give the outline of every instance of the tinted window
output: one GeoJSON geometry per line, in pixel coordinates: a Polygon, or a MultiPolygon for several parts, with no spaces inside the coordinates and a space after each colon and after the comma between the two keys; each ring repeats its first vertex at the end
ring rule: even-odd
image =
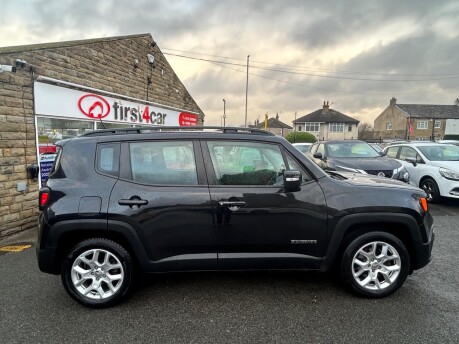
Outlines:
{"type": "Polygon", "coordinates": [[[97,154],[97,164],[96,169],[100,172],[107,174],[113,175],[114,176],[118,176],[119,168],[119,144],[102,144],[98,145],[97,154]]]}
{"type": "Polygon", "coordinates": [[[155,142],[146,142],[130,143],[129,147],[130,151],[130,155],[132,178],[135,182],[160,185],[197,185],[197,173],[192,142],[179,142],[157,141],[155,142]]]}
{"type": "Polygon", "coordinates": [[[311,179],[311,177],[309,175],[300,165],[295,159],[288,155],[287,156],[287,163],[290,170],[296,170],[301,172],[302,174],[302,181],[305,182],[310,181],[311,179]]]}
{"type": "Polygon", "coordinates": [[[391,147],[386,150],[386,154],[388,157],[395,158],[397,157],[397,154],[399,147],[391,147]]]}
{"type": "Polygon", "coordinates": [[[212,161],[213,167],[215,172],[217,184],[224,185],[283,185],[283,172],[285,169],[284,161],[278,145],[259,143],[243,142],[215,141],[213,142],[208,142],[208,146],[212,161]]]}

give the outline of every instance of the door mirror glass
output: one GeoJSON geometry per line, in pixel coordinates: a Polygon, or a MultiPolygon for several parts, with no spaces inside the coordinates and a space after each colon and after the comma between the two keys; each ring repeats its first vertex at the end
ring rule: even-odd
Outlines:
{"type": "Polygon", "coordinates": [[[302,176],[300,171],[296,170],[288,170],[284,171],[284,188],[289,191],[294,191],[299,190],[302,182],[302,176]]]}

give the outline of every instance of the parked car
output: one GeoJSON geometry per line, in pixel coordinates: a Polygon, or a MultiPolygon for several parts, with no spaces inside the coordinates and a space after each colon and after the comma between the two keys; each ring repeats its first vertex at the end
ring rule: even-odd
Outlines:
{"type": "Polygon", "coordinates": [[[369,144],[372,148],[376,150],[377,153],[379,153],[383,151],[383,147],[382,149],[381,146],[379,144],[375,143],[369,143],[369,144]]]}
{"type": "Polygon", "coordinates": [[[307,153],[312,145],[312,143],[293,143],[292,145],[299,150],[304,154],[307,153]]]}
{"type": "Polygon", "coordinates": [[[382,177],[390,178],[409,183],[410,175],[403,164],[394,159],[383,156],[384,155],[375,151],[368,143],[358,140],[331,140],[317,142],[313,145],[307,155],[317,163],[322,169],[330,171],[344,171],[375,175],[382,177]]]}
{"type": "Polygon", "coordinates": [[[41,271],[61,275],[62,282],[69,295],[81,304],[92,307],[106,307],[119,303],[132,287],[133,273],[202,270],[245,270],[268,269],[329,270],[336,266],[345,285],[358,294],[368,297],[384,297],[399,289],[409,274],[429,263],[434,239],[433,220],[429,212],[425,192],[419,188],[386,178],[342,172],[325,172],[284,139],[262,130],[249,128],[214,128],[214,132],[198,127],[185,131],[180,127],[109,129],[85,133],[78,137],[57,142],[58,154],[49,177],[39,192],[39,219],[37,251],[38,264],[41,271]]]}
{"type": "Polygon", "coordinates": [[[427,193],[429,202],[436,203],[440,202],[442,197],[459,198],[459,147],[454,145],[429,142],[410,142],[386,147],[384,151],[388,156],[394,158],[401,162],[410,173],[410,182],[415,185],[421,188],[427,193]]]}

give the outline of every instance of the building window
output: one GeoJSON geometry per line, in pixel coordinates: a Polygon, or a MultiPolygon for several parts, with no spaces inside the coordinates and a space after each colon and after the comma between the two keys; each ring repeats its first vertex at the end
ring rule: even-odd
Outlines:
{"type": "Polygon", "coordinates": [[[428,129],[428,121],[418,121],[417,124],[417,129],[428,129]]]}
{"type": "Polygon", "coordinates": [[[298,127],[298,131],[302,131],[302,127],[300,124],[298,127]]]}
{"type": "Polygon", "coordinates": [[[320,128],[320,124],[318,123],[305,123],[305,131],[308,132],[319,132],[320,128]]]}
{"type": "Polygon", "coordinates": [[[352,132],[352,124],[349,124],[348,127],[348,132],[352,132]]]}
{"type": "Polygon", "coordinates": [[[441,128],[441,121],[439,120],[435,120],[435,129],[437,129],[441,128]]]}
{"type": "Polygon", "coordinates": [[[344,123],[330,123],[329,127],[329,131],[332,132],[344,132],[344,123]]]}
{"type": "Polygon", "coordinates": [[[390,122],[386,123],[386,130],[392,130],[392,124],[393,123],[390,122]]]}

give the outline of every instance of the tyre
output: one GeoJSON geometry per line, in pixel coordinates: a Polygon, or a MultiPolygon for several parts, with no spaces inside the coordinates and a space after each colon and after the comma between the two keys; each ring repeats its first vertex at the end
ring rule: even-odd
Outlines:
{"type": "Polygon", "coordinates": [[[388,296],[400,288],[403,284],[407,277],[409,272],[410,260],[409,254],[403,242],[393,235],[385,232],[370,232],[357,237],[349,243],[343,254],[341,262],[341,276],[345,284],[352,290],[362,296],[377,298],[388,296]]]}
{"type": "Polygon", "coordinates": [[[420,187],[422,189],[426,192],[427,196],[427,200],[431,203],[438,203],[441,201],[441,197],[439,189],[437,184],[434,180],[430,178],[426,178],[421,182],[420,187]]]}
{"type": "Polygon", "coordinates": [[[82,241],[75,246],[65,257],[62,266],[61,276],[64,287],[73,299],[86,306],[98,308],[113,306],[124,298],[131,286],[133,265],[130,255],[122,246],[115,242],[107,239],[99,238],[95,238],[82,241]]]}

